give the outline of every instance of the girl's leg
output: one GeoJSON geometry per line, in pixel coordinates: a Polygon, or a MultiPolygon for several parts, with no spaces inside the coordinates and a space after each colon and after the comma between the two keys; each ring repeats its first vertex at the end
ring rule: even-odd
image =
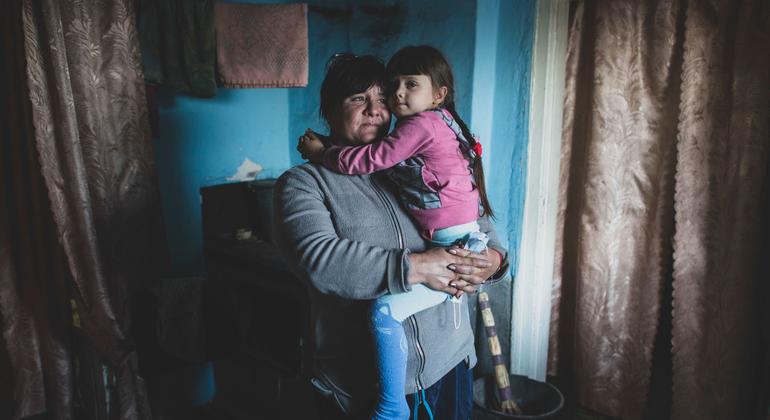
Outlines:
{"type": "Polygon", "coordinates": [[[380,389],[379,401],[373,416],[376,420],[409,418],[410,412],[404,393],[406,376],[407,354],[407,343],[402,323],[406,318],[418,312],[446,301],[450,296],[446,293],[435,291],[421,285],[415,285],[410,292],[396,295],[386,295],[376,301],[372,308],[372,329],[376,348],[380,389]]]}
{"type": "MultiPolygon", "coordinates": [[[[407,317],[444,302],[453,297],[445,293],[433,290],[423,285],[415,285],[410,292],[396,295],[387,295],[378,299],[373,306],[371,319],[377,357],[380,392],[379,401],[372,419],[376,420],[393,419],[404,419],[409,417],[410,411],[404,394],[406,375],[407,353],[407,345],[402,323],[407,317]]],[[[438,231],[434,234],[433,246],[450,246],[455,240],[462,239],[469,249],[479,252],[486,248],[487,236],[479,231],[478,224],[475,222],[438,231]]],[[[456,311],[459,311],[461,300],[453,299],[456,311]]],[[[459,328],[458,322],[462,315],[455,313],[455,325],[459,328]]]]}

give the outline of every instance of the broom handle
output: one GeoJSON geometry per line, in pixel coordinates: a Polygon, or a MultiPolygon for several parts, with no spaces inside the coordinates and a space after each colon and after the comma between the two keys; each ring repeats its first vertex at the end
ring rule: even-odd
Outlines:
{"type": "Polygon", "coordinates": [[[480,292],[478,298],[484,324],[489,343],[495,373],[496,383],[498,388],[501,403],[507,401],[513,401],[512,391],[510,385],[508,372],[502,355],[501,348],[497,334],[494,318],[490,307],[489,298],[486,292],[480,292]]]}

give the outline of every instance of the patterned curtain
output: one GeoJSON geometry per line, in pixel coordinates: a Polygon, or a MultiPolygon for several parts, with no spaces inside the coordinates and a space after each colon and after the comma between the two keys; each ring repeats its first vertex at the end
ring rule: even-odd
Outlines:
{"type": "Polygon", "coordinates": [[[57,419],[72,418],[75,397],[89,398],[88,389],[78,389],[73,360],[78,359],[83,349],[75,348],[66,333],[72,319],[69,297],[74,300],[77,322],[87,338],[87,344],[107,367],[116,389],[108,408],[114,410],[109,416],[124,419],[151,419],[145,387],[137,371],[137,359],[129,336],[131,291],[151,285],[157,277],[163,243],[157,186],[132,1],[23,0],[19,18],[23,23],[22,43],[26,62],[26,100],[18,110],[28,107],[29,128],[16,149],[2,149],[23,159],[23,168],[10,171],[17,181],[7,181],[0,197],[26,198],[3,213],[0,221],[11,227],[0,226],[0,272],[3,334],[13,373],[17,418],[44,412],[57,419]],[[32,187],[26,192],[24,182],[32,187]]]}
{"type": "Polygon", "coordinates": [[[26,75],[21,1],[12,1],[5,7],[0,26],[4,61],[0,69],[0,100],[3,104],[0,120],[2,139],[0,146],[0,328],[2,335],[3,368],[0,376],[2,399],[0,403],[0,419],[21,418],[48,411],[52,414],[71,413],[71,391],[75,382],[71,359],[71,319],[66,289],[67,271],[63,250],[58,244],[56,230],[35,147],[30,105],[26,88],[26,75]]]}
{"type": "Polygon", "coordinates": [[[674,419],[746,419],[767,417],[767,385],[770,348],[767,341],[767,272],[760,271],[766,246],[769,175],[770,131],[770,4],[764,0],[662,0],[658,1],[608,0],[573,2],[568,50],[556,271],[554,280],[549,373],[568,378],[580,405],[622,419],[640,419],[648,409],[651,378],[659,363],[671,365],[666,394],[673,394],[670,410],[674,419]],[[654,359],[654,354],[667,354],[667,360],[654,359]]]}

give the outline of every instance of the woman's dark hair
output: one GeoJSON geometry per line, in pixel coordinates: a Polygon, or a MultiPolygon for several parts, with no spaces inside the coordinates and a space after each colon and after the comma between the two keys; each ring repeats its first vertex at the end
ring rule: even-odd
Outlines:
{"type": "Polygon", "coordinates": [[[344,99],[354,94],[365,92],[374,85],[386,86],[385,69],[384,63],[377,57],[370,55],[359,56],[349,53],[340,53],[332,56],[327,64],[326,74],[321,86],[320,99],[320,115],[329,124],[334,114],[344,99]]]}
{"type": "MultiPolygon", "coordinates": [[[[451,68],[441,51],[431,46],[423,45],[421,46],[408,46],[395,53],[388,63],[386,69],[387,80],[393,80],[395,76],[412,75],[425,75],[431,78],[433,88],[437,89],[443,86],[447,88],[447,93],[441,107],[449,111],[461,129],[463,134],[473,149],[477,141],[456,111],[454,81],[451,68]]],[[[484,176],[481,156],[477,154],[471,160],[471,167],[480,198],[484,216],[495,217],[486,193],[484,176]]]]}

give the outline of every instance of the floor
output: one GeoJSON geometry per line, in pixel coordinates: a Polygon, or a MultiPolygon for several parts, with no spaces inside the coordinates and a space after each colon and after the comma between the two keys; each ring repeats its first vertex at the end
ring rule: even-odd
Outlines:
{"type": "MultiPolygon", "coordinates": [[[[215,362],[214,367],[216,386],[216,393],[213,401],[194,407],[168,407],[154,410],[156,420],[242,420],[266,419],[275,420],[288,419],[316,420],[314,410],[312,389],[306,382],[288,375],[282,375],[274,369],[265,368],[257,369],[255,361],[246,356],[215,362]]],[[[547,418],[553,420],[614,420],[575,406],[568,397],[560,414],[547,418]]],[[[498,418],[479,411],[475,412],[473,420],[488,420],[498,418]]]]}
{"type": "MultiPolygon", "coordinates": [[[[292,375],[282,374],[275,369],[256,368],[256,363],[247,356],[242,356],[214,362],[214,378],[216,390],[212,401],[194,407],[178,403],[173,406],[154,402],[154,420],[217,420],[292,419],[315,420],[310,385],[292,375]]],[[[166,401],[175,399],[165,397],[166,401]]],[[[157,401],[159,396],[153,398],[157,401]]]]}

